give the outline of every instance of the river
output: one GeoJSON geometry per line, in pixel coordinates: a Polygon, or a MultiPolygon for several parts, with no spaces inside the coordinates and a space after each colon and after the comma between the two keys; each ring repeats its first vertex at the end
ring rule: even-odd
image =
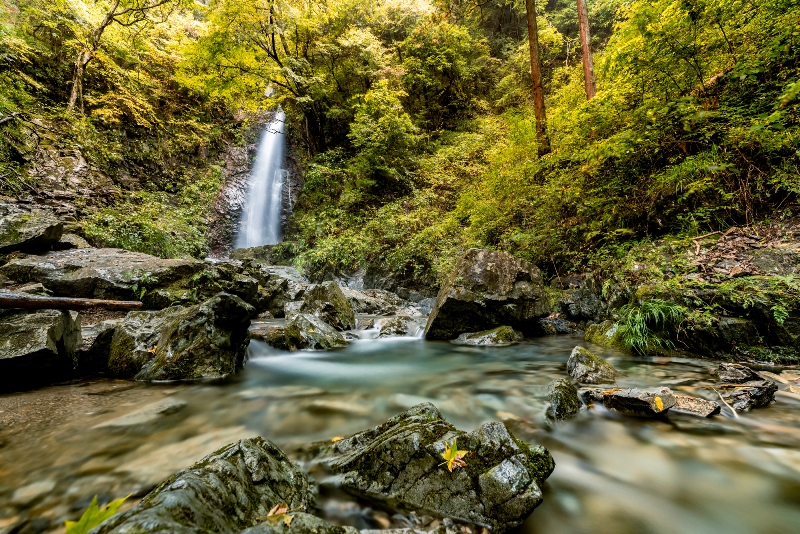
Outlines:
{"type": "MultiPolygon", "coordinates": [[[[544,421],[546,384],[555,378],[566,377],[566,362],[572,348],[583,340],[568,336],[534,339],[511,347],[475,348],[411,338],[357,340],[341,351],[281,353],[261,343],[251,342],[248,365],[236,377],[220,383],[148,384],[103,379],[85,380],[0,397],[0,532],[58,532],[62,520],[76,518],[96,493],[106,500],[132,494],[132,504],[158,482],[223,445],[243,437],[263,435],[290,452],[302,443],[345,435],[373,426],[419,402],[430,401],[457,427],[468,431],[487,421],[503,419],[521,439],[548,447],[556,460],[556,470],[544,486],[544,502],[520,528],[524,533],[795,533],[800,525],[800,397],[780,392],[771,406],[744,414],[706,419],[674,414],[660,420],[641,420],[618,416],[598,407],[554,426],[544,421]]],[[[676,357],[639,358],[594,346],[590,347],[626,374],[617,384],[644,387],[662,385],[714,399],[713,361],[676,357]]],[[[328,520],[376,529],[362,509],[322,502],[328,520]]]]}

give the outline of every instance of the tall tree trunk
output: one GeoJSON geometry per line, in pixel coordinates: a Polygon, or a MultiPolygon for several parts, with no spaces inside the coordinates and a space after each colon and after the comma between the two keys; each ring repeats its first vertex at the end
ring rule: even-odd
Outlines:
{"type": "Polygon", "coordinates": [[[82,102],[82,86],[86,67],[93,57],[92,53],[88,51],[82,51],[79,55],[75,63],[75,71],[73,77],[71,92],[67,107],[69,111],[73,111],[80,97],[81,102],[81,108],[83,107],[82,102]]]}
{"type": "Polygon", "coordinates": [[[549,139],[547,135],[546,116],[539,55],[538,38],[538,32],[534,0],[526,0],[527,23],[530,53],[532,82],[533,86],[534,104],[537,134],[538,150],[539,155],[547,154],[550,150],[550,146],[549,139]]]}
{"type": "Polygon", "coordinates": [[[577,0],[577,4],[580,32],[580,39],[581,43],[586,95],[588,100],[592,99],[596,94],[595,79],[592,56],[590,48],[590,36],[588,14],[586,0],[577,0]]]}

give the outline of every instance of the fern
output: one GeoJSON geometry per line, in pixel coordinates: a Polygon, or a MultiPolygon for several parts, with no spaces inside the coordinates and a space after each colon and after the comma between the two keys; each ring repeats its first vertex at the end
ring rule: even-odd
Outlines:
{"type": "Polygon", "coordinates": [[[675,347],[666,332],[671,326],[676,326],[685,318],[687,311],[685,307],[660,299],[655,298],[644,301],[639,305],[627,304],[620,309],[622,323],[619,330],[623,344],[634,352],[644,355],[658,348],[671,349],[675,347]]]}

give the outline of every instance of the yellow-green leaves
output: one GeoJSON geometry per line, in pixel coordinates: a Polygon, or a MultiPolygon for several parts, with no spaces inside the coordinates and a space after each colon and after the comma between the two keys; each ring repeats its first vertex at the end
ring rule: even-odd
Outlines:
{"type": "Polygon", "coordinates": [[[85,534],[118,512],[119,508],[130,495],[114,501],[102,508],[98,507],[97,496],[94,497],[89,507],[77,522],[69,521],[65,522],[66,534],[85,534]]]}
{"type": "Polygon", "coordinates": [[[451,445],[445,444],[445,452],[441,455],[446,461],[439,465],[443,465],[446,464],[449,471],[452,471],[460,467],[465,467],[466,463],[463,459],[468,453],[468,451],[457,449],[457,441],[455,438],[451,445]]]}
{"type": "Polygon", "coordinates": [[[289,510],[288,505],[284,504],[277,504],[270,510],[267,516],[267,521],[272,524],[276,524],[282,521],[286,526],[290,526],[293,519],[293,516],[289,514],[289,510]]]}

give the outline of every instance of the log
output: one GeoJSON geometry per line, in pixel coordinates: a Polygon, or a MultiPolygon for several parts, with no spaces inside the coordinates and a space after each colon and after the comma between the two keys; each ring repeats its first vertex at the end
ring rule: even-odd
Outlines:
{"type": "Polygon", "coordinates": [[[124,301],[60,297],[50,297],[8,292],[0,292],[0,309],[51,309],[74,310],[104,309],[115,310],[128,310],[142,308],[142,301],[124,301]]]}

